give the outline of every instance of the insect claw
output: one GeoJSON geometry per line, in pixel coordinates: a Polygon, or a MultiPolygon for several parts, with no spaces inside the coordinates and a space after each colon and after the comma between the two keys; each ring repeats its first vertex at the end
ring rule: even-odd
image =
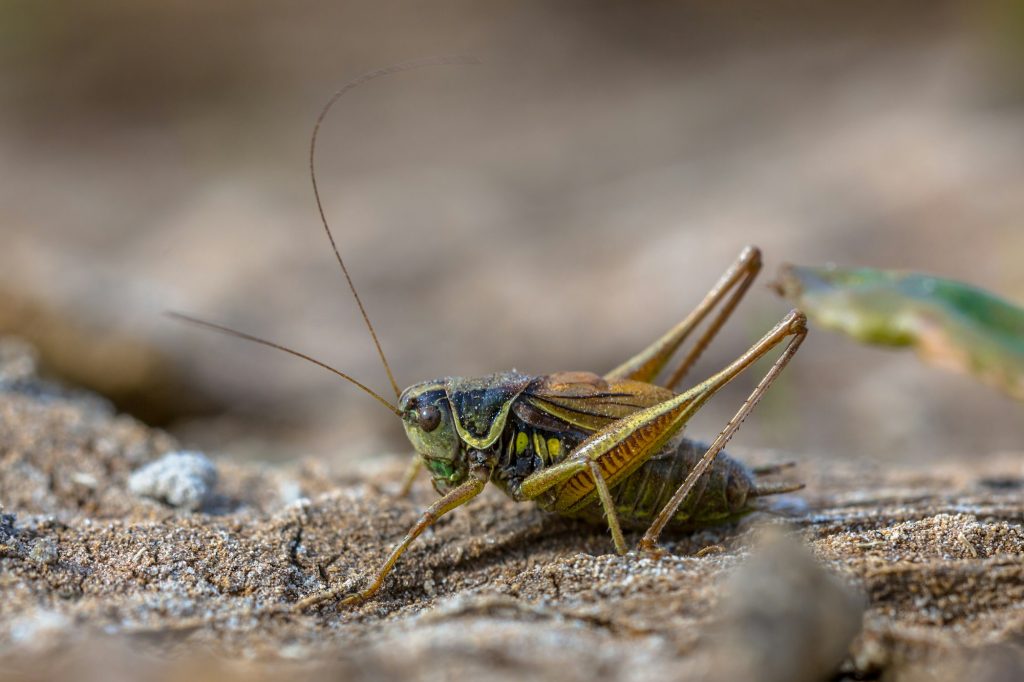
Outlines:
{"type": "Polygon", "coordinates": [[[334,597],[333,590],[328,590],[312,594],[295,603],[293,610],[297,613],[301,613],[313,607],[315,607],[333,598],[334,597]]]}
{"type": "Polygon", "coordinates": [[[644,537],[638,543],[636,552],[643,557],[655,560],[660,560],[670,555],[670,552],[657,544],[656,542],[644,537]]]}
{"type": "Polygon", "coordinates": [[[807,332],[807,318],[805,314],[798,309],[794,309],[787,315],[788,327],[790,334],[803,334],[807,332]]]}
{"type": "Polygon", "coordinates": [[[358,592],[341,599],[337,604],[337,608],[357,605],[362,603],[368,599],[371,595],[362,592],[358,592]]]}
{"type": "Polygon", "coordinates": [[[726,548],[719,544],[713,544],[704,547],[693,555],[697,558],[704,558],[704,557],[725,552],[726,548]]]}
{"type": "MultiPolygon", "coordinates": [[[[342,595],[344,595],[350,591],[355,580],[349,579],[340,585],[319,591],[307,596],[294,604],[293,611],[297,613],[303,612],[311,608],[316,607],[328,602],[337,600],[342,595]]],[[[349,595],[340,600],[337,605],[340,606],[358,602],[350,601],[355,597],[362,597],[361,601],[367,598],[362,591],[349,595]]]]}

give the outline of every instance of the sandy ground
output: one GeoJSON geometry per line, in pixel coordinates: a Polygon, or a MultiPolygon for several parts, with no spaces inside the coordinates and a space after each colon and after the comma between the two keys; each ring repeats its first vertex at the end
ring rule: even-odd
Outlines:
{"type": "MultiPolygon", "coordinates": [[[[1024,425],[1019,405],[969,379],[923,366],[907,354],[865,347],[817,329],[732,444],[731,453],[752,463],[795,460],[807,490],[778,501],[782,510],[698,535],[667,537],[663,559],[612,556],[608,534],[488,493],[420,538],[378,599],[354,609],[283,616],[281,608],[329,584],[357,583],[436,496],[422,480],[408,500],[394,497],[409,446],[389,413],[331,375],[279,354],[172,323],[160,311],[181,309],[292,345],[382,389],[385,378],[318,226],[306,171],[308,138],[315,113],[338,84],[370,68],[430,55],[467,51],[484,59],[481,68],[423,71],[369,84],[345,99],[324,125],[317,163],[326,211],[401,385],[451,372],[609,370],[686,314],[747,242],[763,247],[767,270],[692,374],[695,381],[729,362],[789,309],[764,286],[782,262],[908,268],[963,279],[1024,302],[1024,90],[1019,12],[1010,0],[891,3],[585,3],[447,1],[416,6],[379,0],[316,0],[282,9],[237,0],[93,3],[0,3],[0,334],[29,340],[35,350],[0,342],[0,677],[26,679],[521,679],[756,679],[1017,680],[1021,675],[1021,538],[1024,425]],[[164,456],[183,449],[203,451],[190,473],[164,456]]],[[[757,381],[751,372],[700,412],[691,434],[713,437],[757,381]]]]}
{"type": "Polygon", "coordinates": [[[792,473],[809,483],[804,493],[780,500],[779,514],[755,514],[736,525],[668,539],[664,557],[613,556],[606,531],[565,520],[490,493],[444,519],[410,550],[379,597],[358,607],[292,614],[279,609],[326,585],[359,578],[409,526],[434,494],[422,480],[408,500],[394,497],[402,465],[398,460],[349,475],[324,470],[315,461],[270,469],[217,460],[218,480],[194,513],[131,492],[131,472],[177,448],[173,438],[114,411],[104,400],[39,380],[28,348],[7,342],[0,351],[0,678],[133,679],[143,671],[170,679],[211,677],[354,679],[520,679],[522,675],[561,680],[735,679],[737,669],[747,678],[772,680],[855,679],[1015,679],[1024,670],[1019,644],[1024,628],[1024,529],[1020,525],[1024,476],[1019,455],[991,456],[924,470],[873,470],[804,461],[792,473]]]}

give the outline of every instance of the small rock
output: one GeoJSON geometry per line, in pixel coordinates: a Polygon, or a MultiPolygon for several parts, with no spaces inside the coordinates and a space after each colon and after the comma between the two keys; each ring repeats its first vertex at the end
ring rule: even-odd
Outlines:
{"type": "Polygon", "coordinates": [[[801,542],[775,529],[763,533],[759,546],[748,560],[729,577],[723,591],[722,610],[722,637],[716,642],[719,649],[716,659],[727,663],[724,670],[716,670],[721,680],[754,679],[769,682],[811,682],[828,678],[836,673],[861,629],[866,600],[820,564],[801,542]]]}
{"type": "Polygon", "coordinates": [[[1018,682],[1024,678],[1024,650],[1007,642],[975,648],[954,649],[935,659],[911,663],[900,668],[898,675],[899,682],[960,682],[967,680],[974,682],[1018,682]]]}
{"type": "Polygon", "coordinates": [[[66,633],[72,624],[67,616],[53,611],[43,610],[37,610],[21,616],[11,623],[9,633],[10,640],[30,651],[40,652],[54,646],[60,637],[66,633]]]}
{"type": "Polygon", "coordinates": [[[16,518],[15,514],[5,513],[1,504],[0,506],[0,542],[3,542],[13,538],[17,532],[14,526],[16,518]]]}
{"type": "Polygon", "coordinates": [[[217,469],[213,462],[201,453],[183,451],[168,453],[159,459],[140,468],[131,475],[128,484],[129,490],[137,496],[146,497],[163,502],[173,507],[188,510],[198,510],[209,500],[217,481],[217,469]]]}
{"type": "Polygon", "coordinates": [[[297,481],[293,479],[284,479],[278,485],[278,494],[281,504],[285,506],[298,502],[304,498],[301,484],[297,481]]]}
{"type": "Polygon", "coordinates": [[[0,385],[6,384],[11,385],[26,381],[34,377],[37,372],[37,353],[32,346],[16,338],[9,337],[0,339],[0,385]]]}
{"type": "Polygon", "coordinates": [[[45,537],[37,539],[29,553],[29,558],[36,563],[43,565],[51,565],[57,562],[59,556],[58,551],[58,544],[53,538],[45,537]]]}
{"type": "Polygon", "coordinates": [[[15,522],[16,518],[14,514],[4,513],[2,504],[0,507],[0,557],[9,555],[14,556],[21,555],[24,551],[23,543],[18,540],[18,532],[15,526],[15,522]]]}
{"type": "Polygon", "coordinates": [[[74,472],[70,474],[70,479],[73,483],[92,490],[99,488],[99,481],[95,475],[83,472],[74,472]]]}

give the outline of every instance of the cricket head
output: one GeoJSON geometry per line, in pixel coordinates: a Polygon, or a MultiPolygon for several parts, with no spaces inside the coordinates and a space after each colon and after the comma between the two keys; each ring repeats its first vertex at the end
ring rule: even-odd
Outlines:
{"type": "Polygon", "coordinates": [[[400,396],[399,409],[406,434],[417,453],[423,460],[432,477],[434,487],[442,494],[463,482],[468,474],[468,464],[456,428],[451,405],[445,387],[446,379],[421,382],[408,388],[400,396]]]}
{"type": "Polygon", "coordinates": [[[475,378],[451,377],[421,382],[406,389],[400,396],[399,409],[407,437],[430,472],[435,489],[442,494],[463,483],[468,477],[472,468],[492,466],[512,404],[533,378],[512,371],[475,378]]]}

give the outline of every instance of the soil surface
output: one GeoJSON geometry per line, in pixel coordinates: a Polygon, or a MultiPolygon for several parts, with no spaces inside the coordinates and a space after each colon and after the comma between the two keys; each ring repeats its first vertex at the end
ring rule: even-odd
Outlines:
{"type": "MultiPolygon", "coordinates": [[[[753,514],[737,524],[665,539],[663,556],[614,556],[607,530],[552,516],[492,492],[444,518],[409,550],[378,597],[357,607],[290,613],[281,608],[331,584],[358,583],[436,496],[423,479],[406,500],[395,496],[404,463],[394,460],[349,476],[309,462],[267,468],[216,460],[216,481],[205,475],[189,503],[196,511],[144,496],[128,484],[132,473],[180,448],[172,437],[118,413],[103,399],[39,380],[29,349],[7,342],[0,351],[0,678],[130,679],[148,674],[179,678],[456,679],[659,680],[747,678],[773,680],[856,679],[1019,679],[1024,618],[1024,542],[1021,456],[1011,453],[918,470],[877,470],[809,460],[782,475],[806,481],[806,491],[779,499],[775,512],[753,514]]],[[[753,464],[780,460],[779,455],[744,453],[753,464]]]]}

